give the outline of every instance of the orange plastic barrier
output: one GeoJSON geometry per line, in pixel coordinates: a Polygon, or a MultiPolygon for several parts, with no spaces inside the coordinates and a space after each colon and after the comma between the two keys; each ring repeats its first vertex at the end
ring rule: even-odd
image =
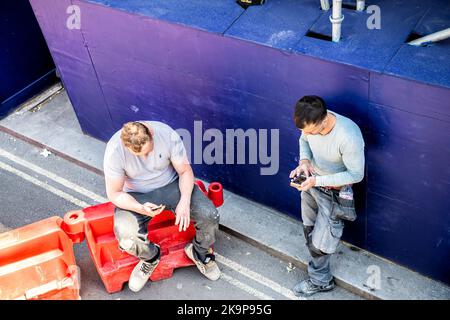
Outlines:
{"type": "Polygon", "coordinates": [[[32,300],[36,299],[61,300],[71,300],[80,299],[79,293],[78,270],[74,257],[72,241],[62,229],[63,218],[53,217],[23,227],[0,234],[0,300],[21,299],[32,300]]]}
{"type": "MultiPolygon", "coordinates": [[[[86,239],[91,257],[107,291],[113,293],[121,290],[124,283],[128,281],[133,269],[138,262],[137,258],[119,250],[118,243],[113,231],[114,204],[110,203],[105,203],[82,210],[69,212],[64,216],[64,230],[74,242],[80,242],[86,239]]],[[[161,246],[161,259],[159,264],[150,279],[156,281],[172,277],[173,269],[193,265],[192,261],[185,255],[184,248],[186,244],[192,242],[196,232],[192,222],[185,232],[178,232],[178,226],[174,225],[175,219],[173,212],[166,210],[152,219],[148,226],[149,240],[161,246]]],[[[217,204],[223,204],[223,196],[218,195],[218,184],[222,192],[221,184],[216,183],[214,196],[217,204]]],[[[209,194],[201,182],[195,182],[207,196],[209,194]]]]}

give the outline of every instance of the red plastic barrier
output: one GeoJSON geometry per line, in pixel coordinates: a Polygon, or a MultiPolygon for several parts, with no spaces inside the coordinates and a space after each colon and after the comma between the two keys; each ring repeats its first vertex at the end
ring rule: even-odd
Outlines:
{"type": "Polygon", "coordinates": [[[19,299],[33,300],[37,299],[56,300],[71,300],[80,299],[79,292],[78,271],[73,252],[73,245],[71,240],[61,228],[63,219],[59,217],[52,217],[23,227],[0,234],[0,300],[19,299]]]}
{"type": "Polygon", "coordinates": [[[208,196],[208,193],[205,186],[203,182],[199,180],[196,180],[195,183],[206,196],[208,196]]]}
{"type": "Polygon", "coordinates": [[[216,207],[220,207],[223,203],[224,202],[223,195],[223,188],[221,184],[216,182],[214,182],[210,184],[208,190],[208,196],[216,207]]]}
{"type": "Polygon", "coordinates": [[[205,186],[203,182],[199,180],[198,180],[194,182],[200,189],[213,203],[216,207],[220,207],[223,203],[224,202],[223,195],[223,188],[221,184],[217,182],[212,182],[209,186],[207,191],[205,186]]]}
{"type": "MultiPolygon", "coordinates": [[[[68,212],[64,218],[65,224],[64,229],[74,242],[81,242],[85,238],[88,245],[91,257],[104,284],[107,291],[113,293],[121,290],[124,283],[128,281],[133,269],[138,262],[137,258],[119,250],[118,243],[113,232],[113,225],[114,205],[109,202],[77,211],[68,212]]],[[[152,219],[148,226],[149,240],[161,246],[161,259],[159,264],[150,279],[156,281],[172,277],[173,269],[193,265],[192,261],[185,255],[184,249],[185,245],[191,242],[195,235],[195,229],[192,222],[186,231],[180,233],[175,223],[174,213],[166,210],[152,219]]],[[[206,195],[204,185],[200,182],[203,187],[199,186],[206,195]]]]}

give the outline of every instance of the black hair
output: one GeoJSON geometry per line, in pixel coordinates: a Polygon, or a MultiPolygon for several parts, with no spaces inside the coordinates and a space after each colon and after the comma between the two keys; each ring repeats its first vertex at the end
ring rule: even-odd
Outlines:
{"type": "Polygon", "coordinates": [[[302,97],[296,104],[295,108],[294,117],[295,124],[297,128],[302,129],[307,125],[312,124],[317,124],[321,121],[325,119],[327,115],[327,111],[325,101],[321,98],[317,96],[312,95],[302,97]]]}

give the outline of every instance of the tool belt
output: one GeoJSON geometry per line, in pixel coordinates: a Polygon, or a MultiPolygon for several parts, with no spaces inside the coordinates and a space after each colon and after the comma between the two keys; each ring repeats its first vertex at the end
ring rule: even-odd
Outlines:
{"type": "Polygon", "coordinates": [[[337,191],[341,190],[342,187],[317,187],[319,188],[326,191],[337,191]]]}
{"type": "Polygon", "coordinates": [[[354,200],[345,199],[339,196],[339,192],[335,191],[337,192],[332,192],[332,207],[330,215],[331,219],[340,219],[345,220],[352,221],[356,220],[357,216],[355,208],[354,200]]]}
{"type": "Polygon", "coordinates": [[[342,188],[326,187],[316,187],[319,189],[330,195],[332,203],[331,208],[330,218],[334,220],[343,219],[341,220],[355,221],[357,217],[354,200],[345,199],[339,196],[339,190],[342,188]]]}

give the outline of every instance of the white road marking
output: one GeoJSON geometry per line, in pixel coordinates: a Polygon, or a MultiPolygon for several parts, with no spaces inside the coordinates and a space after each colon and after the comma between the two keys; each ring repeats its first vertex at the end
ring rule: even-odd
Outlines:
{"type": "Polygon", "coordinates": [[[257,290],[252,287],[245,284],[222,272],[221,276],[221,280],[222,279],[236,287],[262,300],[274,300],[274,298],[267,295],[257,290]]]}
{"type": "MultiPolygon", "coordinates": [[[[18,157],[0,148],[0,155],[56,182],[99,203],[108,202],[108,199],[94,193],[72,182],[42,168],[18,157]]],[[[296,300],[307,299],[297,297],[288,289],[273,281],[225,257],[216,253],[217,261],[256,282],[261,284],[285,297],[289,299],[296,300]]],[[[47,184],[43,183],[27,174],[8,165],[0,161],[0,168],[15,174],[24,179],[53,193],[82,208],[91,206],[91,205],[47,184]]],[[[274,299],[261,292],[229,276],[222,273],[222,278],[226,281],[235,286],[259,298],[267,300],[274,299]]]]}
{"type": "Polygon", "coordinates": [[[91,206],[91,205],[72,196],[52,186],[42,182],[35,178],[27,174],[8,165],[0,161],[0,169],[7,171],[16,175],[40,187],[45,189],[50,192],[76,205],[81,208],[87,207],[91,206]]]}
{"type": "Polygon", "coordinates": [[[44,169],[31,163],[12,154],[0,148],[0,155],[22,166],[32,170],[39,174],[44,176],[81,194],[99,203],[108,202],[108,199],[94,193],[76,184],[55,174],[44,169]]]}
{"type": "Polygon", "coordinates": [[[307,300],[304,298],[298,297],[293,294],[292,291],[269,279],[231,260],[215,252],[216,257],[216,261],[224,265],[253,280],[254,281],[259,283],[284,296],[289,299],[296,300],[307,300]]]}

